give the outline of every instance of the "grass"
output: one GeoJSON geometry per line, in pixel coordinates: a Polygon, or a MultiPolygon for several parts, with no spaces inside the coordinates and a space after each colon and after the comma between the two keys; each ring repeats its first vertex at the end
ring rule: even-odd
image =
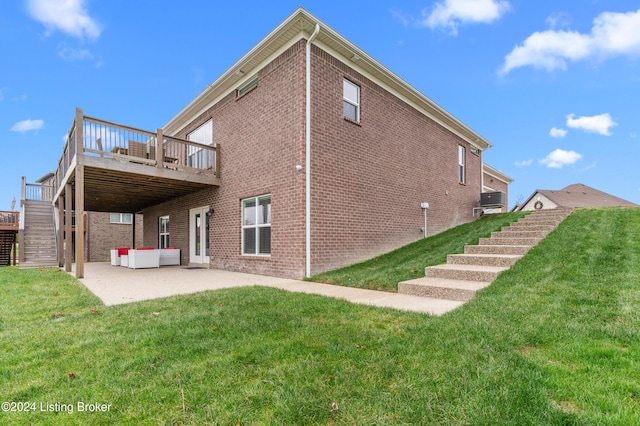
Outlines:
{"type": "Polygon", "coordinates": [[[405,246],[367,261],[310,277],[309,281],[386,291],[397,292],[398,282],[423,277],[425,267],[445,263],[448,254],[462,253],[464,248],[465,244],[477,244],[480,238],[489,237],[492,231],[498,231],[504,226],[516,221],[527,214],[523,212],[508,213],[483,216],[479,219],[405,246]]]}
{"type": "Polygon", "coordinates": [[[0,401],[58,403],[76,406],[79,401],[112,405],[108,412],[0,412],[1,424],[321,424],[544,425],[640,424],[640,262],[640,209],[578,210],[524,258],[461,308],[439,317],[354,305],[343,301],[258,287],[225,290],[105,308],[71,276],[51,269],[25,270],[0,267],[0,401]]]}

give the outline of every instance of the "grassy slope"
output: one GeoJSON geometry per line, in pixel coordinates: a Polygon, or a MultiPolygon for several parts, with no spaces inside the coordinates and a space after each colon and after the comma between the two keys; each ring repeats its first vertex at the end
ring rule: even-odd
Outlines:
{"type": "Polygon", "coordinates": [[[397,291],[397,282],[424,277],[424,267],[445,263],[447,254],[462,253],[465,244],[477,244],[479,238],[490,236],[491,232],[496,231],[527,214],[519,212],[484,216],[477,220],[451,229],[431,237],[421,240],[367,261],[313,276],[310,281],[387,291],[397,291]]]}
{"type": "Polygon", "coordinates": [[[0,268],[0,394],[3,401],[71,402],[83,401],[113,404],[109,413],[0,413],[1,424],[516,424],[640,424],[640,209],[577,211],[535,249],[466,305],[440,318],[348,304],[343,301],[264,288],[240,288],[114,307],[104,307],[65,273],[0,268]]]}

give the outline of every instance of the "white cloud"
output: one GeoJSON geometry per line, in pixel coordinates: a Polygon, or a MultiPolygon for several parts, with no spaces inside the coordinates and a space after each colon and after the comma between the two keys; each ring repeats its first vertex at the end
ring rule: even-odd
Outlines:
{"type": "Polygon", "coordinates": [[[544,158],[540,160],[540,163],[547,166],[549,168],[561,168],[566,165],[571,165],[575,163],[582,158],[582,155],[574,151],[567,151],[560,149],[556,149],[544,158]]]}
{"type": "Polygon", "coordinates": [[[460,24],[471,23],[490,23],[498,19],[502,16],[510,9],[510,3],[506,0],[444,0],[437,3],[430,12],[426,9],[422,11],[423,18],[420,23],[431,28],[436,28],[440,27],[447,28],[455,35],[460,24]]]}
{"type": "Polygon", "coordinates": [[[89,50],[83,49],[75,49],[67,47],[60,47],[58,51],[58,55],[64,60],[68,62],[73,62],[83,60],[88,60],[93,58],[93,56],[89,50]]]}
{"type": "Polygon", "coordinates": [[[11,131],[22,133],[38,130],[44,127],[44,120],[34,120],[29,119],[18,122],[12,126],[11,131]]]}
{"type": "Polygon", "coordinates": [[[545,22],[552,28],[561,27],[565,27],[569,26],[570,22],[570,16],[563,12],[557,12],[559,13],[554,13],[547,18],[545,22]]]}
{"type": "Polygon", "coordinates": [[[566,135],[568,131],[566,129],[562,129],[554,127],[552,127],[549,133],[551,137],[558,138],[564,138],[566,135]]]}
{"type": "Polygon", "coordinates": [[[94,19],[90,17],[84,5],[85,0],[28,0],[28,9],[32,18],[44,24],[48,33],[58,30],[77,38],[89,38],[94,39],[99,37],[101,33],[101,29],[94,19]]]}
{"type": "Polygon", "coordinates": [[[606,136],[611,135],[610,128],[617,125],[617,123],[613,121],[609,113],[606,113],[590,117],[582,116],[584,117],[574,118],[576,114],[568,114],[566,125],[571,128],[581,129],[587,132],[596,133],[606,136]]]}
{"type": "MultiPolygon", "coordinates": [[[[548,70],[567,69],[567,61],[577,61],[591,59],[599,59],[617,56],[640,56],[640,10],[626,13],[608,12],[602,13],[595,18],[590,34],[583,34],[576,31],[550,30],[535,32],[520,45],[516,46],[506,57],[503,65],[499,72],[505,74],[518,67],[531,66],[548,70]]],[[[556,21],[550,21],[554,26],[556,21]]]]}
{"type": "Polygon", "coordinates": [[[517,161],[515,162],[515,166],[520,167],[524,167],[529,166],[533,163],[533,159],[532,158],[527,160],[521,161],[517,161]]]}

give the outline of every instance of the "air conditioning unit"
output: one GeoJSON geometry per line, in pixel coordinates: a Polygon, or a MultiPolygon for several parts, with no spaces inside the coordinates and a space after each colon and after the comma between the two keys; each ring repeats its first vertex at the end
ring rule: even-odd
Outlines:
{"type": "Polygon", "coordinates": [[[489,192],[481,193],[480,206],[486,208],[502,207],[506,205],[506,194],[497,190],[496,192],[489,192]]]}

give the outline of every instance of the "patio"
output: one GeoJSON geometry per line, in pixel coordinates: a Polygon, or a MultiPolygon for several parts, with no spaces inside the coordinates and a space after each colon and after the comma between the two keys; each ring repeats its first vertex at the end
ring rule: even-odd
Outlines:
{"type": "MultiPolygon", "coordinates": [[[[113,266],[105,262],[91,262],[85,264],[85,277],[78,280],[108,306],[122,304],[218,289],[258,285],[272,287],[294,292],[299,292],[343,299],[353,303],[438,315],[444,314],[463,303],[459,302],[393,293],[316,283],[266,276],[210,269],[175,266],[135,270],[127,268],[113,266]]],[[[74,263],[71,273],[76,272],[74,263]]]]}

